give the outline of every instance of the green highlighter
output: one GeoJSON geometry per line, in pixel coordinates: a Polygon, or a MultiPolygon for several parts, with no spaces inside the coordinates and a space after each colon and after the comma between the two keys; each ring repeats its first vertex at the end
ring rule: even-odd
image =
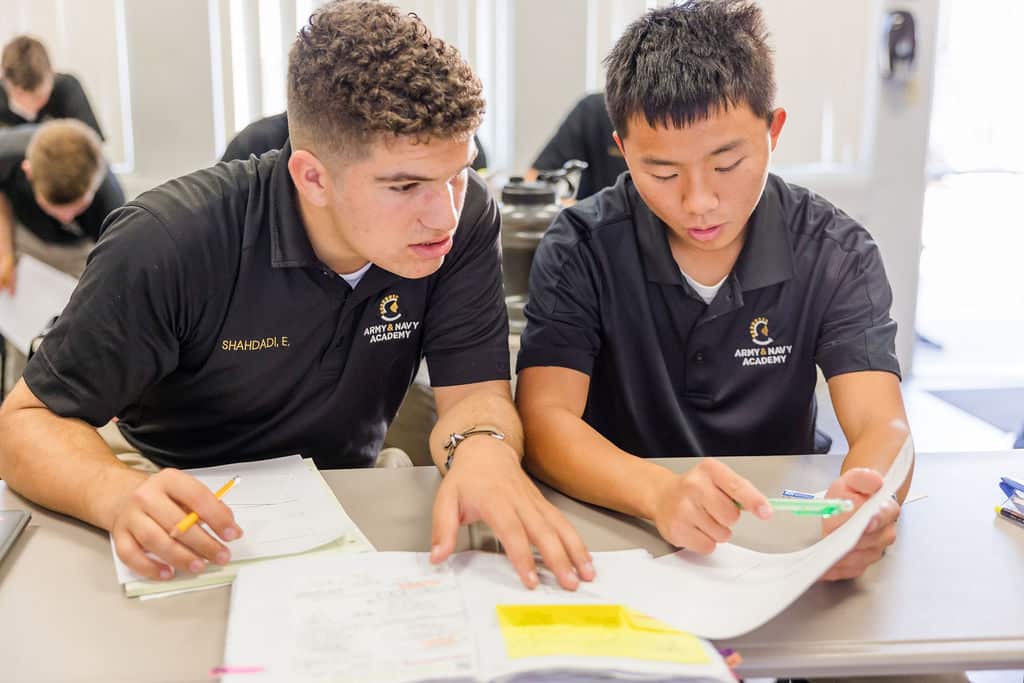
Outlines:
{"type": "Polygon", "coordinates": [[[775,511],[783,511],[802,516],[817,516],[825,518],[838,514],[851,511],[854,506],[853,501],[845,499],[827,499],[769,498],[768,502],[775,511]]]}

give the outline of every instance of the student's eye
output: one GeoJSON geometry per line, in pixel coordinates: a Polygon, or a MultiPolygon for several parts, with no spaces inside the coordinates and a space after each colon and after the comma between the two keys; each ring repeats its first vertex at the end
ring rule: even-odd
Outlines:
{"type": "Polygon", "coordinates": [[[653,174],[652,173],[652,177],[657,180],[663,182],[671,180],[677,177],[677,174],[672,174],[665,176],[661,176],[653,174]]]}
{"type": "Polygon", "coordinates": [[[408,183],[403,185],[391,186],[390,185],[389,189],[397,193],[408,193],[417,187],[418,187],[419,183],[408,183]]]}
{"type": "Polygon", "coordinates": [[[727,173],[733,170],[739,166],[741,162],[746,158],[741,158],[731,165],[727,167],[721,167],[715,168],[716,172],[723,173],[727,173]]]}

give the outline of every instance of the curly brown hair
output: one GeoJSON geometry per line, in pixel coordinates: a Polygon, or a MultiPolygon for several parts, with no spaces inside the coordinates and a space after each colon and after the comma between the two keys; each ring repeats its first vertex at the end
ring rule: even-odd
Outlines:
{"type": "Polygon", "coordinates": [[[42,124],[32,137],[26,151],[26,157],[31,167],[31,186],[47,201],[56,205],[65,205],[75,202],[97,187],[106,170],[100,139],[93,129],[77,120],[69,119],[55,119],[42,124]]]}
{"type": "Polygon", "coordinates": [[[53,75],[52,67],[46,50],[42,43],[33,37],[22,35],[14,38],[4,46],[0,60],[3,78],[10,84],[27,91],[35,91],[49,77],[53,75]]]}
{"type": "Polygon", "coordinates": [[[454,47],[435,37],[416,14],[404,14],[392,5],[371,0],[337,0],[318,9],[299,33],[289,55],[287,98],[290,136],[293,146],[334,157],[359,158],[375,140],[392,136],[408,136],[419,143],[432,139],[466,139],[479,127],[485,108],[480,80],[454,47]]]}

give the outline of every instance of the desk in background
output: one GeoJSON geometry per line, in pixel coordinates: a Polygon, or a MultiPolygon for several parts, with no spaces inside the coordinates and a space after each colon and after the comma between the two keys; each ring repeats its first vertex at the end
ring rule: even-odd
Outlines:
{"type": "MultiPolygon", "coordinates": [[[[739,649],[745,660],[740,672],[747,676],[836,676],[1024,668],[1024,580],[1024,531],[994,516],[999,476],[1024,470],[1024,452],[918,455],[914,489],[928,497],[904,508],[899,539],[881,562],[856,581],[815,585],[785,612],[758,630],[719,645],[739,649]]],[[[0,569],[0,678],[7,680],[112,681],[208,681],[208,669],[221,663],[230,591],[224,588],[145,602],[124,598],[114,576],[107,533],[27,503],[0,483],[0,508],[31,508],[34,519],[0,569]]],[[[429,550],[431,502],[439,480],[434,468],[330,470],[323,474],[351,516],[380,550],[429,550]]],[[[569,516],[593,551],[643,547],[658,555],[672,550],[647,523],[587,506],[545,489],[545,494],[569,516]]],[[[726,457],[726,462],[772,496],[784,488],[823,489],[838,472],[841,456],[726,457]]],[[[735,531],[736,542],[762,550],[789,551],[814,539],[818,520],[793,518],[769,528],[745,517],[735,531]]],[[[683,471],[696,461],[682,459],[661,461],[683,471]]],[[[460,533],[459,550],[468,549],[468,534],[460,533]]]]}

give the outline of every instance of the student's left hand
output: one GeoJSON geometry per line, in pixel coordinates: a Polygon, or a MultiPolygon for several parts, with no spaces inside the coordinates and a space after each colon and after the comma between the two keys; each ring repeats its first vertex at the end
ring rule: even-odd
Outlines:
{"type": "Polygon", "coordinates": [[[16,288],[16,262],[13,254],[0,253],[0,292],[7,291],[13,296],[16,288]]]}
{"type": "Polygon", "coordinates": [[[525,586],[533,589],[539,582],[531,545],[536,546],[546,566],[564,589],[575,590],[581,580],[591,581],[595,575],[590,554],[575,530],[562,513],[546,500],[522,468],[517,453],[505,443],[485,437],[477,437],[462,444],[449,472],[445,475],[434,501],[431,561],[439,564],[454,551],[458,526],[483,520],[493,530],[525,586]]]}
{"type": "MultiPolygon", "coordinates": [[[[872,564],[881,559],[887,547],[895,541],[897,532],[896,524],[899,516],[900,504],[891,499],[884,503],[880,510],[869,523],[856,546],[838,562],[822,577],[825,582],[859,577],[872,564]]],[[[877,471],[866,468],[855,468],[847,471],[828,488],[825,498],[844,498],[854,501],[854,511],[823,520],[823,531],[826,536],[844,523],[862,504],[882,486],[883,478],[877,471]]]]}

